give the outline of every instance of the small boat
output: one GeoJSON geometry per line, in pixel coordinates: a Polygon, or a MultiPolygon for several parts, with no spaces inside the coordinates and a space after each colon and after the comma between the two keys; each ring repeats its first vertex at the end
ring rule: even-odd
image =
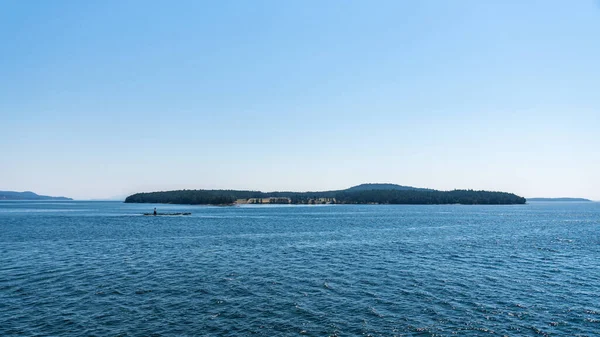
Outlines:
{"type": "Polygon", "coordinates": [[[185,212],[183,213],[156,213],[158,214],[150,213],[143,213],[144,216],[185,216],[193,214],[189,212],[185,212]]]}

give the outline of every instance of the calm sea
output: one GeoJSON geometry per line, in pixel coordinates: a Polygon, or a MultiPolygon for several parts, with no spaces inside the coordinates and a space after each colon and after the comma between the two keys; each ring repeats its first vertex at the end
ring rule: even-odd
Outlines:
{"type": "Polygon", "coordinates": [[[600,203],[536,203],[514,206],[388,206],[364,205],[223,207],[125,204],[114,202],[0,202],[0,336],[353,336],[539,336],[600,336],[600,203]],[[160,212],[193,212],[191,217],[144,217],[156,206],[160,212]]]}

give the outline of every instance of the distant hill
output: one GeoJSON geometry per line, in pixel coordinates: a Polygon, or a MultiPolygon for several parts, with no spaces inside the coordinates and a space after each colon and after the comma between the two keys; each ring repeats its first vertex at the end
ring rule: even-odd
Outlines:
{"type": "Polygon", "coordinates": [[[527,198],[527,201],[549,201],[568,202],[592,202],[592,200],[581,198],[559,197],[561,198],[527,198]]]}
{"type": "Polygon", "coordinates": [[[379,190],[394,190],[405,191],[409,190],[418,191],[431,191],[433,190],[422,188],[418,188],[410,186],[406,186],[388,183],[367,183],[363,184],[351,187],[343,191],[350,192],[362,191],[379,190]]]}
{"type": "Polygon", "coordinates": [[[66,200],[72,200],[74,199],[63,197],[56,197],[40,195],[30,191],[21,192],[9,191],[0,191],[0,200],[66,200]]]}

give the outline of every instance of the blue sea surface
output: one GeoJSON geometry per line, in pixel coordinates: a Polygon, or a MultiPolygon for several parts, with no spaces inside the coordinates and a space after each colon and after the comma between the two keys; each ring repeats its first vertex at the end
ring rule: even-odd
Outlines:
{"type": "Polygon", "coordinates": [[[543,202],[509,206],[413,205],[361,205],[218,207],[139,204],[112,202],[0,202],[0,336],[381,336],[600,336],[600,203],[543,202]],[[193,212],[191,216],[164,217],[140,216],[144,212],[151,212],[155,206],[159,212],[193,212]]]}

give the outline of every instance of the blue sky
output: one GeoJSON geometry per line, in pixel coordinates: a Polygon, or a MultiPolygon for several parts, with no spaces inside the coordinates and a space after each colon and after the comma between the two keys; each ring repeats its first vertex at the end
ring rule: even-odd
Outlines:
{"type": "Polygon", "coordinates": [[[242,1],[42,1],[0,0],[0,154],[0,190],[25,190],[77,198],[103,198],[145,191],[190,188],[229,188],[271,190],[322,190],[343,188],[365,182],[386,182],[441,189],[467,188],[510,191],[524,196],[574,196],[600,199],[600,3],[596,1],[242,1]]]}

